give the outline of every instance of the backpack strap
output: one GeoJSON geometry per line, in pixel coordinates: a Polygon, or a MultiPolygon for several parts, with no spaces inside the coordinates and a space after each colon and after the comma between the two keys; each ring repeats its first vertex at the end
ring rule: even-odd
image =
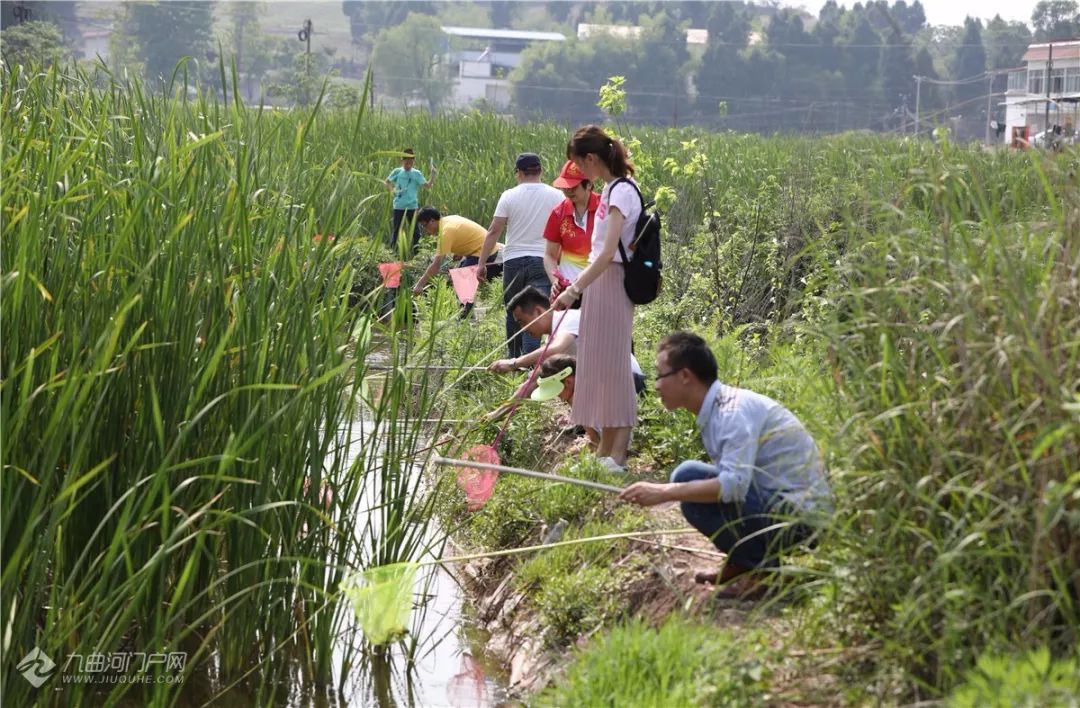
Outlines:
{"type": "MultiPolygon", "coordinates": [[[[648,207],[644,201],[643,195],[637,185],[626,176],[617,179],[613,184],[609,193],[608,206],[610,210],[610,197],[617,185],[621,183],[626,183],[633,187],[635,191],[638,195],[641,206],[641,214],[638,216],[644,215],[645,211],[648,207]]],[[[621,234],[618,240],[618,248],[624,264],[629,262],[629,258],[622,243],[621,234]]],[[[640,238],[641,234],[636,234],[635,243],[640,238]]]]}

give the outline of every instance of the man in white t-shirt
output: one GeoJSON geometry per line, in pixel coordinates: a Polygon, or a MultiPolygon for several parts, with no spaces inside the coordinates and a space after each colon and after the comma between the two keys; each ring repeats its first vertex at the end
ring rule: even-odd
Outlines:
{"type": "MultiPolygon", "coordinates": [[[[533,153],[522,153],[516,158],[515,167],[516,186],[503,192],[495,209],[494,216],[480,252],[476,278],[482,281],[486,279],[486,262],[503,230],[507,233],[503,254],[503,292],[504,304],[508,304],[516,294],[529,285],[546,294],[550,293],[550,282],[544,267],[543,258],[546,248],[546,242],[543,235],[550,213],[564,198],[563,192],[542,182],[542,164],[539,156],[533,153]]],[[[509,357],[515,358],[539,348],[539,339],[527,333],[522,333],[512,315],[507,312],[506,325],[509,357]]]]}
{"type": "MultiPolygon", "coordinates": [[[[490,372],[505,373],[517,369],[530,368],[538,362],[542,352],[546,359],[557,354],[576,356],[580,324],[580,310],[549,311],[548,299],[538,289],[527,287],[515,296],[507,306],[507,311],[520,327],[538,339],[543,336],[552,337],[549,345],[518,357],[495,361],[489,367],[490,372]]],[[[631,353],[631,367],[636,392],[640,394],[645,389],[645,377],[635,357],[631,353]]]]}

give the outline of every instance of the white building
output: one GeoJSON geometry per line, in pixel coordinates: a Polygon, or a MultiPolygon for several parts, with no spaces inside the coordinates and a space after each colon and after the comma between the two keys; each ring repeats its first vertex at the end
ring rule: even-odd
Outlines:
{"type": "Polygon", "coordinates": [[[81,35],[82,41],[81,52],[83,58],[93,60],[99,57],[106,62],[109,56],[110,39],[113,33],[112,29],[104,29],[96,28],[81,31],[81,35]]]}
{"type": "Polygon", "coordinates": [[[1005,143],[1010,144],[1032,141],[1048,127],[1060,126],[1064,134],[1073,134],[1080,124],[1080,39],[1030,45],[1023,58],[1026,67],[1009,73],[1005,98],[1006,118],[1005,143]],[[1050,68],[1049,81],[1047,75],[1047,64],[1050,68]]]}
{"type": "Polygon", "coordinates": [[[483,45],[483,49],[466,49],[450,53],[450,65],[452,70],[456,69],[456,80],[450,103],[458,107],[467,107],[482,98],[499,110],[504,110],[510,105],[509,72],[520,64],[521,52],[535,42],[559,42],[567,40],[561,33],[444,26],[442,31],[458,42],[483,45]]]}
{"type": "MultiPolygon", "coordinates": [[[[639,39],[646,29],[640,26],[591,24],[587,23],[579,23],[577,27],[577,38],[583,40],[597,35],[604,34],[624,39],[639,39]]],[[[708,38],[708,30],[690,28],[686,30],[687,44],[694,45],[706,45],[708,38]]]]}

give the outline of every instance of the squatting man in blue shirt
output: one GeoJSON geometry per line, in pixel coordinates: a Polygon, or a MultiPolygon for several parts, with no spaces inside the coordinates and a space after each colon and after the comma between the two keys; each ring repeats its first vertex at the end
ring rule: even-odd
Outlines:
{"type": "MultiPolygon", "coordinates": [[[[811,538],[816,521],[832,511],[830,492],[819,450],[809,433],[791,412],[769,397],[721,383],[717,378],[717,361],[703,339],[689,332],[677,332],[664,338],[658,346],[655,388],[667,410],[686,409],[697,414],[697,425],[711,464],[689,459],[676,467],[668,483],[637,482],[624,489],[620,498],[646,507],[677,500],[687,521],[728,557],[721,571],[698,572],[697,581],[723,584],[749,572],[777,568],[780,554],[811,538]]],[[[720,592],[722,596],[756,600],[766,592],[762,573],[751,573],[720,592]]]]}

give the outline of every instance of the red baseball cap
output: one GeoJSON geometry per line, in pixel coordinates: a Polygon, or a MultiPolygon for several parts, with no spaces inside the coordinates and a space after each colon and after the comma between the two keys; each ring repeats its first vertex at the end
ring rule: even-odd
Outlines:
{"type": "Polygon", "coordinates": [[[562,189],[570,189],[575,187],[585,180],[585,176],[573,161],[568,160],[563,166],[559,175],[552,183],[554,187],[562,189]]]}

